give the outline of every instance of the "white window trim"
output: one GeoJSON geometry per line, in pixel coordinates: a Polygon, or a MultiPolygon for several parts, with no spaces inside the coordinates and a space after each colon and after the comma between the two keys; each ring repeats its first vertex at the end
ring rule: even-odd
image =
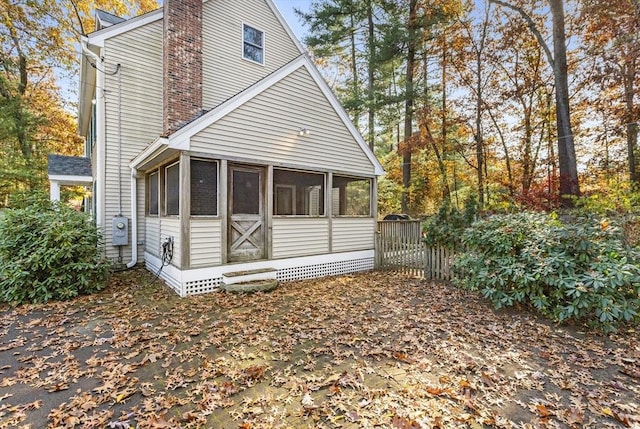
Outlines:
{"type": "MultiPolygon", "coordinates": [[[[334,174],[333,178],[337,177],[341,177],[354,179],[359,180],[365,180],[369,182],[369,215],[346,215],[334,214],[333,217],[336,218],[370,218],[374,217],[372,204],[373,198],[373,179],[369,177],[352,175],[344,174],[334,174]]],[[[335,190],[340,188],[333,187],[332,192],[332,198],[334,198],[335,190]]],[[[332,211],[334,209],[332,203],[332,211]]]]}
{"type": "Polygon", "coordinates": [[[221,218],[220,209],[220,170],[221,168],[220,161],[216,159],[205,158],[201,157],[193,157],[190,161],[202,161],[216,163],[216,215],[194,215],[190,214],[190,218],[199,218],[197,219],[206,218],[221,218]]]}
{"type": "Polygon", "coordinates": [[[260,28],[254,25],[246,23],[247,22],[242,22],[241,29],[241,58],[244,60],[258,65],[265,66],[266,62],[266,32],[260,28]],[[262,62],[259,62],[246,57],[245,58],[244,51],[244,43],[245,45],[244,32],[245,26],[246,26],[261,32],[262,34],[262,62]]]}

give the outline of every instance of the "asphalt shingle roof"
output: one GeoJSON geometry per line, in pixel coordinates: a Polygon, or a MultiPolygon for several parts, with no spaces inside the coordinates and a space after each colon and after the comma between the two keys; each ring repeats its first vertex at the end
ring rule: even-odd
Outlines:
{"type": "Polygon", "coordinates": [[[48,157],[48,175],[91,176],[92,176],[91,163],[89,158],[83,157],[68,156],[51,154],[48,157]]]}
{"type": "Polygon", "coordinates": [[[117,24],[126,20],[126,19],[123,18],[99,9],[96,9],[96,14],[99,19],[104,22],[106,22],[112,24],[117,24]]]}

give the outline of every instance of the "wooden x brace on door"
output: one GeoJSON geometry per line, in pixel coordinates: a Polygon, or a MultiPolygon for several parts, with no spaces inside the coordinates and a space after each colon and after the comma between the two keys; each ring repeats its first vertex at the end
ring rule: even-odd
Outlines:
{"type": "Polygon", "coordinates": [[[262,219],[256,221],[248,228],[243,227],[240,223],[236,221],[232,221],[231,224],[232,228],[237,231],[241,236],[232,243],[231,250],[237,250],[240,246],[246,242],[251,243],[256,249],[260,249],[260,245],[258,240],[251,235],[262,226],[262,219]]]}

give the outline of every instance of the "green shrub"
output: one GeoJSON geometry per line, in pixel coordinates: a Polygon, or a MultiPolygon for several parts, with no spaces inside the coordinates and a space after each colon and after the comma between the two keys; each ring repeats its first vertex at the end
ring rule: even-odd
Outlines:
{"type": "Polygon", "coordinates": [[[457,258],[454,267],[456,284],[467,289],[478,290],[498,308],[519,303],[532,306],[558,321],[572,320],[592,324],[610,332],[621,322],[637,319],[640,308],[640,250],[625,245],[620,229],[606,220],[600,221],[591,217],[581,217],[563,223],[554,216],[529,213],[511,215],[496,215],[476,223],[464,233],[463,240],[468,250],[457,258]]]}
{"type": "Polygon", "coordinates": [[[78,212],[61,204],[38,200],[22,208],[4,210],[0,223],[0,301],[16,304],[30,302],[46,302],[53,299],[69,299],[81,294],[91,293],[101,289],[108,274],[108,266],[102,257],[100,249],[100,238],[97,228],[85,213],[78,212]]]}
{"type": "Polygon", "coordinates": [[[430,219],[422,226],[425,233],[425,241],[429,246],[439,245],[454,248],[459,248],[462,243],[462,232],[474,222],[478,212],[477,202],[475,196],[471,196],[464,202],[464,211],[453,206],[447,201],[441,206],[437,214],[430,219]]]}

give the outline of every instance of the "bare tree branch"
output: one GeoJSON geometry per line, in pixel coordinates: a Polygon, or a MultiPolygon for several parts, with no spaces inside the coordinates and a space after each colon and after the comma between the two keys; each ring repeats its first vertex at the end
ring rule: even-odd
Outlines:
{"type": "Polygon", "coordinates": [[[544,51],[548,61],[551,67],[554,67],[554,59],[550,49],[536,25],[532,18],[520,7],[511,4],[501,0],[489,0],[490,3],[494,3],[510,9],[518,13],[526,22],[528,26],[536,38],[540,45],[544,51]]]}

